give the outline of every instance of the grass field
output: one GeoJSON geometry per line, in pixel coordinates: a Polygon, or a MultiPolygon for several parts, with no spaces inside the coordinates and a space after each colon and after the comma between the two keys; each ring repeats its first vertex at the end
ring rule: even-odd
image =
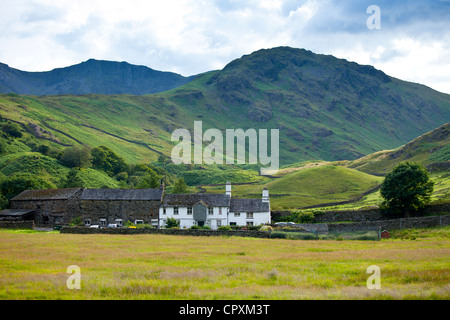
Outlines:
{"type": "Polygon", "coordinates": [[[232,237],[202,237],[155,235],[78,235],[49,232],[0,230],[0,299],[198,299],[252,299],[425,299],[450,299],[450,227],[404,231],[393,233],[394,238],[380,241],[355,241],[263,239],[232,237]],[[370,265],[379,265],[381,273],[381,289],[369,290],[366,285],[369,275],[366,271],[370,265]],[[81,273],[81,289],[67,289],[66,282],[70,275],[66,271],[70,265],[79,265],[81,273]]]}

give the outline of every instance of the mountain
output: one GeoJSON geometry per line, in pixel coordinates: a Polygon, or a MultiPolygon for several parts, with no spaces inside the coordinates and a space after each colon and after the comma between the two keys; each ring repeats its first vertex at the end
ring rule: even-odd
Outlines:
{"type": "Polygon", "coordinates": [[[403,161],[415,161],[420,162],[427,167],[428,171],[433,172],[446,171],[450,171],[450,122],[439,127],[418,137],[410,142],[400,147],[393,150],[388,150],[380,151],[350,162],[347,167],[371,174],[382,175],[389,173],[396,165],[403,161]]]}
{"type": "Polygon", "coordinates": [[[172,89],[180,86],[192,80],[192,77],[184,77],[176,73],[157,71],[144,66],[133,65],[125,62],[102,61],[91,59],[76,65],[64,68],[60,68],[45,72],[26,72],[11,68],[8,65],[0,63],[0,93],[13,93],[31,95],[87,94],[91,93],[102,94],[131,94],[138,95],[156,93],[172,89]]]}
{"type": "MultiPolygon", "coordinates": [[[[131,163],[155,161],[160,154],[170,155],[174,144],[171,140],[171,133],[178,128],[185,128],[192,131],[195,120],[202,120],[204,132],[207,128],[230,129],[280,129],[280,164],[285,165],[308,160],[354,160],[381,150],[390,150],[405,144],[413,139],[450,121],[450,95],[438,92],[425,86],[396,79],[370,66],[361,65],[331,56],[315,54],[306,50],[287,47],[260,50],[231,62],[222,69],[195,76],[190,82],[168,91],[149,95],[61,95],[33,96],[9,94],[0,96],[0,116],[20,123],[28,133],[57,148],[82,144],[93,146],[106,145],[131,163]]],[[[73,79],[82,77],[74,73],[73,79]]]]}

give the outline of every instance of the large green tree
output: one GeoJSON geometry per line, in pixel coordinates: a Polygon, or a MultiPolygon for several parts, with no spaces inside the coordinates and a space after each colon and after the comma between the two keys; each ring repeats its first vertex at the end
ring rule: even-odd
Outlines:
{"type": "Polygon", "coordinates": [[[109,148],[105,146],[99,146],[91,150],[92,160],[92,164],[94,168],[102,170],[112,176],[122,172],[127,172],[129,169],[129,167],[123,158],[122,158],[109,148]]]}
{"type": "Polygon", "coordinates": [[[180,177],[176,182],[172,191],[172,193],[177,194],[181,194],[186,193],[188,192],[188,188],[183,178],[184,177],[180,177]]]}
{"type": "Polygon", "coordinates": [[[86,167],[91,165],[91,152],[90,148],[86,146],[78,147],[69,147],[64,150],[60,160],[65,166],[72,168],[79,168],[86,167]]]}
{"type": "Polygon", "coordinates": [[[51,189],[56,187],[53,184],[43,179],[28,173],[17,173],[2,180],[0,184],[0,192],[9,200],[20,193],[25,190],[32,189],[51,189]]]}
{"type": "Polygon", "coordinates": [[[382,207],[384,211],[390,214],[403,214],[404,217],[409,217],[410,213],[424,207],[430,202],[434,184],[430,179],[429,174],[425,167],[421,163],[405,161],[399,164],[386,176],[381,186],[380,192],[383,199],[382,207]]]}

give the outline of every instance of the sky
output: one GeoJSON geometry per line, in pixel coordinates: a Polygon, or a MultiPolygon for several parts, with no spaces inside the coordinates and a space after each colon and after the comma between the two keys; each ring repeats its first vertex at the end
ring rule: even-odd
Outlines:
{"type": "Polygon", "coordinates": [[[306,49],[318,54],[328,54],[362,64],[371,65],[393,77],[426,85],[436,90],[450,94],[450,0],[348,0],[209,0],[166,0],[162,1],[136,0],[119,1],[113,0],[0,0],[0,61],[14,68],[26,71],[47,71],[80,63],[91,58],[99,60],[126,61],[132,64],[144,65],[157,70],[174,72],[187,76],[222,68],[231,61],[258,50],[282,46],[306,49]],[[367,10],[375,6],[380,10],[367,10]]]}

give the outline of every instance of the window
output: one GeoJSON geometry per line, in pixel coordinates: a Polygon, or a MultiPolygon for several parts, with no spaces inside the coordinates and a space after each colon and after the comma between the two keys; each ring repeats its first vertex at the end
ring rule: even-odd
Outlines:
{"type": "Polygon", "coordinates": [[[187,215],[192,215],[192,207],[187,207],[187,215]]]}
{"type": "Polygon", "coordinates": [[[229,225],[232,226],[236,226],[236,222],[230,222],[229,225]]]}
{"type": "Polygon", "coordinates": [[[91,220],[90,219],[86,219],[85,221],[84,219],[84,225],[86,226],[90,226],[91,224],[91,220]]]}
{"type": "Polygon", "coordinates": [[[108,221],[104,218],[103,218],[101,219],[100,220],[100,226],[106,226],[106,221],[108,221]]]}
{"type": "Polygon", "coordinates": [[[220,220],[215,221],[217,222],[217,227],[221,227],[222,225],[222,221],[220,220]]]}
{"type": "Polygon", "coordinates": [[[145,222],[142,220],[135,220],[135,225],[142,224],[145,222]]]}
{"type": "Polygon", "coordinates": [[[166,215],[166,208],[163,208],[163,215],[166,215]]]}
{"type": "Polygon", "coordinates": [[[219,215],[222,215],[222,208],[219,208],[219,215]]]}
{"type": "Polygon", "coordinates": [[[240,212],[235,212],[234,215],[236,217],[240,217],[240,212]]]}
{"type": "Polygon", "coordinates": [[[246,216],[247,219],[253,219],[253,213],[252,212],[248,212],[246,216]]]}
{"type": "Polygon", "coordinates": [[[251,221],[249,221],[245,224],[248,226],[253,226],[253,222],[251,221]]]}
{"type": "Polygon", "coordinates": [[[213,215],[213,207],[208,207],[208,215],[213,215]]]}
{"type": "Polygon", "coordinates": [[[115,219],[115,221],[118,227],[122,227],[123,224],[123,220],[121,219],[115,219]]]}
{"type": "Polygon", "coordinates": [[[173,211],[174,209],[174,215],[178,215],[179,214],[178,211],[179,208],[178,207],[174,207],[173,211]]]}

